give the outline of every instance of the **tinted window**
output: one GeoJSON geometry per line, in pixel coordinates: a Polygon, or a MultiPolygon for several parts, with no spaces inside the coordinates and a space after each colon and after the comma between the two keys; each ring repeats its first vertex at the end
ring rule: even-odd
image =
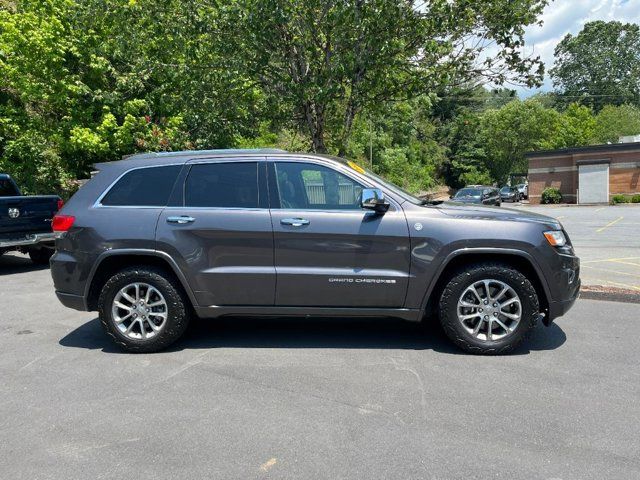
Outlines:
{"type": "Polygon", "coordinates": [[[182,166],[177,165],[173,166],[142,168],[131,171],[125,174],[111,189],[103,199],[101,204],[111,206],[164,206],[166,205],[177,176],[182,166]]]}
{"type": "Polygon", "coordinates": [[[478,197],[482,194],[481,190],[477,189],[467,188],[463,188],[456,193],[455,197],[478,197]]]}
{"type": "Polygon", "coordinates": [[[257,162],[232,162],[227,163],[197,164],[192,167],[186,182],[185,193],[185,205],[195,207],[215,207],[258,208],[258,187],[257,162]]]}
{"type": "Polygon", "coordinates": [[[0,179],[0,196],[15,196],[19,194],[11,181],[7,179],[0,179]]]}
{"type": "Polygon", "coordinates": [[[319,165],[304,163],[288,163],[284,162],[275,164],[278,192],[281,208],[304,209],[360,209],[360,199],[363,186],[350,178],[332,169],[319,165]]]}

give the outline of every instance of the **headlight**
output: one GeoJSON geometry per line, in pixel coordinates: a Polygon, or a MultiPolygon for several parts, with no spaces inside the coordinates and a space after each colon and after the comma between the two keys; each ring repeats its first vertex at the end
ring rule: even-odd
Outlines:
{"type": "Polygon", "coordinates": [[[542,232],[551,246],[557,247],[561,247],[566,245],[566,238],[563,232],[559,230],[552,231],[542,232]]]}

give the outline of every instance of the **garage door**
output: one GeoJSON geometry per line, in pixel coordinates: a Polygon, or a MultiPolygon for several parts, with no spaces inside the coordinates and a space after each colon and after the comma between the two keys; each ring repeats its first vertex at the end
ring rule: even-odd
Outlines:
{"type": "Polygon", "coordinates": [[[578,186],[579,192],[579,203],[608,203],[609,199],[609,164],[595,164],[593,165],[579,165],[579,182],[578,186]]]}

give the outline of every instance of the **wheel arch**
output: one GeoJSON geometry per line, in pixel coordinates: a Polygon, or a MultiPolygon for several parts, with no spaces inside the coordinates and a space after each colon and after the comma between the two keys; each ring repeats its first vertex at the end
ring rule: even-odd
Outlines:
{"type": "Polygon", "coordinates": [[[146,265],[158,267],[168,271],[177,280],[179,285],[187,295],[192,305],[196,307],[197,303],[194,295],[186,279],[172,258],[165,253],[154,250],[122,249],[124,250],[111,250],[100,255],[97,260],[90,274],[86,287],[85,295],[88,311],[95,311],[97,308],[98,299],[101,290],[108,279],[115,273],[128,266],[137,265],[146,265]]]}
{"type": "Polygon", "coordinates": [[[422,311],[428,316],[433,315],[438,304],[442,291],[455,272],[459,270],[462,266],[477,263],[494,262],[503,263],[513,267],[522,272],[531,282],[536,291],[540,304],[540,311],[548,314],[550,294],[549,287],[541,270],[532,257],[526,252],[519,250],[492,248],[474,248],[472,249],[462,249],[451,252],[445,259],[430,285],[422,304],[422,311]]]}

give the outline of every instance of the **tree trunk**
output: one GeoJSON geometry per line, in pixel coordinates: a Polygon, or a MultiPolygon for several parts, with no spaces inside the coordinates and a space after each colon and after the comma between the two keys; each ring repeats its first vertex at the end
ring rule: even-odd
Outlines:
{"type": "Polygon", "coordinates": [[[325,122],[324,113],[324,107],[307,102],[304,107],[304,113],[306,125],[311,135],[312,143],[312,148],[315,153],[327,153],[327,151],[324,139],[325,122]]]}

